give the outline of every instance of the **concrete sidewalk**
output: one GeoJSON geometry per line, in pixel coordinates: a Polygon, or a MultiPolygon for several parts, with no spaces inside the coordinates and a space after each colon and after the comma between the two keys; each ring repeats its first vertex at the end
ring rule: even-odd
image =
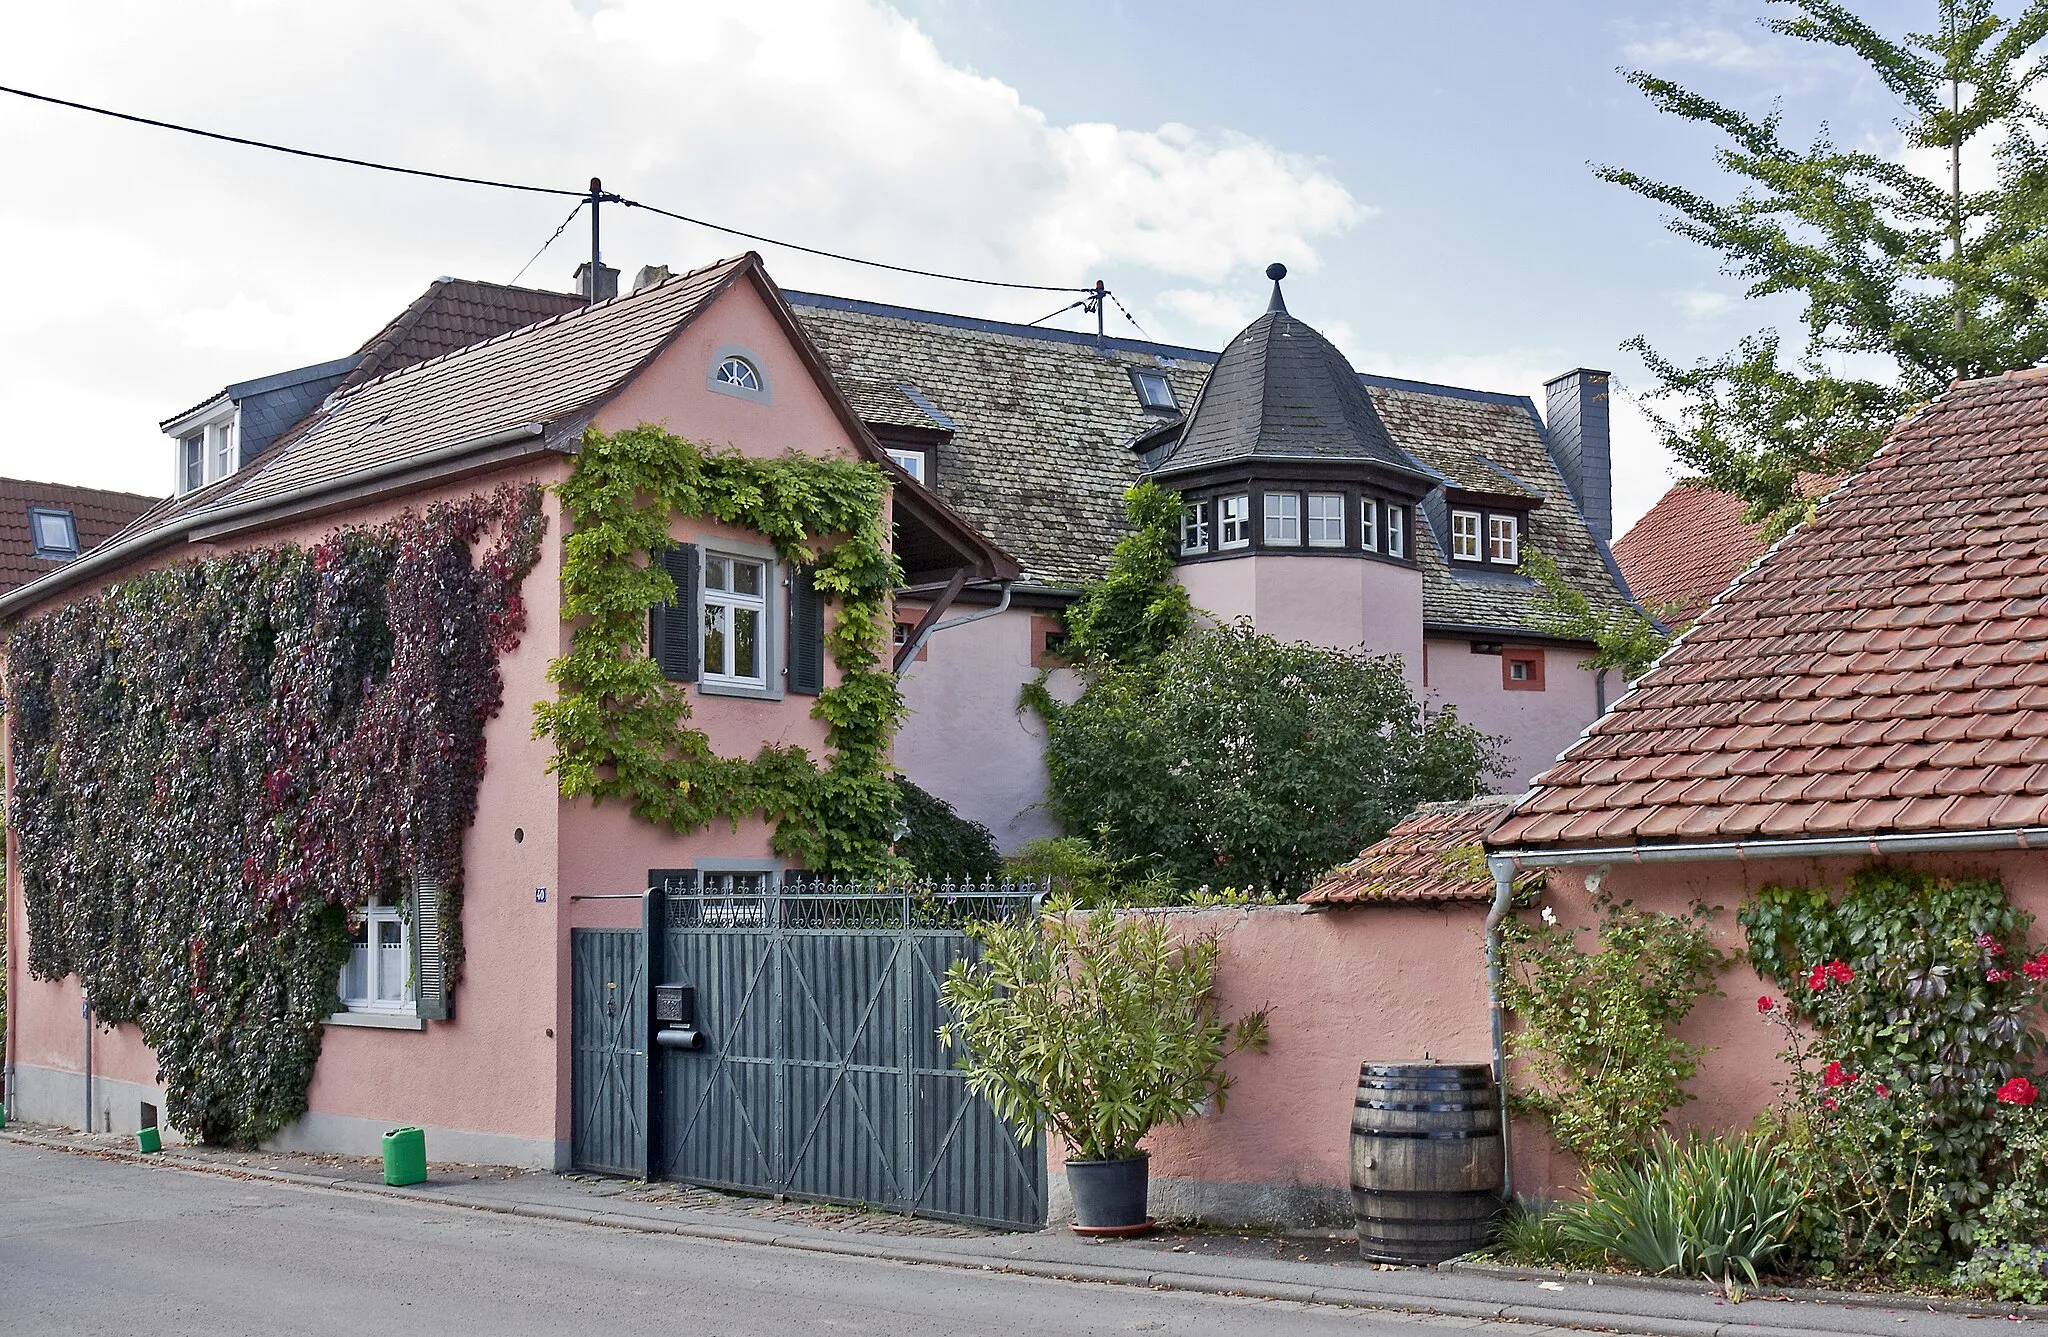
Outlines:
{"type": "Polygon", "coordinates": [[[1357,1261],[1346,1244],[1258,1239],[1251,1249],[1215,1249],[1213,1236],[1164,1234],[1133,1241],[1089,1241],[1062,1230],[1002,1233],[873,1215],[584,1177],[436,1165],[424,1185],[390,1189],[369,1162],[179,1148],[144,1157],[123,1139],[13,1126],[0,1135],[18,1143],[112,1159],[587,1225],[912,1263],[1143,1287],[1685,1337],[1786,1337],[1790,1334],[1895,1333],[1934,1337],[1983,1332],[1986,1322],[2040,1322],[2048,1310],[1801,1292],[1729,1304],[1706,1285],[1582,1275],[1568,1279],[1501,1267],[1383,1268],[1357,1261]]]}

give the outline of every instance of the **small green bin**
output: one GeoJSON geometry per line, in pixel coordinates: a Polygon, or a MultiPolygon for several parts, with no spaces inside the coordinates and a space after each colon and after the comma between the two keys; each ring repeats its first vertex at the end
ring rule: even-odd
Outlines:
{"type": "Polygon", "coordinates": [[[382,1142],[385,1184],[392,1186],[402,1186],[422,1183],[427,1179],[424,1131],[418,1127],[404,1127],[391,1130],[384,1135],[382,1142]]]}
{"type": "Polygon", "coordinates": [[[139,1151],[143,1153],[155,1153],[160,1151],[162,1146],[160,1129],[155,1126],[140,1128],[135,1135],[139,1151]]]}

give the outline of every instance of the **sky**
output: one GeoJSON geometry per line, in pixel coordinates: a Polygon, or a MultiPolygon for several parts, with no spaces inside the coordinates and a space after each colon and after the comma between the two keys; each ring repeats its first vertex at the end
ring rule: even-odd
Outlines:
{"type": "MultiPolygon", "coordinates": [[[[462,174],[580,189],[593,175],[627,196],[764,235],[919,268],[1050,286],[1106,281],[1138,324],[1112,313],[1111,331],[1215,349],[1265,307],[1267,263],[1287,263],[1289,309],[1330,335],[1360,370],[1539,396],[1543,380],[1579,365],[1614,371],[1616,532],[1643,513],[1676,475],[1635,399],[1648,388],[1631,336],[1683,361],[1716,353],[1796,312],[1750,300],[1709,253],[1667,231],[1657,208],[1593,177],[1589,163],[1612,163],[1715,190],[1712,136],[1654,111],[1617,71],[1645,67],[1749,109],[1780,99],[1795,140],[1826,121],[1835,136],[1898,153],[1893,111],[1868,76],[1839,58],[1761,31],[1767,0],[1651,4],[1465,0],[1429,6],[1368,0],[1130,3],[1125,0],[409,0],[71,0],[56,6],[11,3],[0,83],[224,132],[462,174]]],[[[156,425],[234,382],[349,354],[440,275],[510,282],[562,220],[572,202],[297,160],[0,96],[0,252],[15,265],[0,317],[0,475],[164,494],[173,484],[173,450],[156,425]]],[[[920,279],[759,246],[783,286],[1018,321],[1043,317],[1067,298],[920,279]]],[[[604,259],[630,276],[644,263],[688,269],[755,244],[640,212],[604,210],[604,259]]],[[[529,286],[568,288],[589,236],[580,218],[519,279],[529,286]]],[[[1928,22],[1932,3],[1859,3],[1858,12],[1893,32],[1928,22]]]]}

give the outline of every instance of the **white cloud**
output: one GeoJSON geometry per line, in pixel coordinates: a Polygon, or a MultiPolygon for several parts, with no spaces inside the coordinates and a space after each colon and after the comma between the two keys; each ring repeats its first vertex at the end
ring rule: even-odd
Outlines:
{"type": "MultiPolygon", "coordinates": [[[[454,5],[378,0],[324,7],[278,0],[84,0],[9,14],[6,80],[64,96],[255,137],[466,174],[574,187],[599,174],[611,189],[734,226],[921,268],[1062,285],[1107,278],[1134,308],[1174,313],[1159,338],[1190,337],[1227,304],[1263,290],[1256,271],[1274,257],[1312,271],[1317,251],[1373,213],[1318,163],[1229,131],[1054,124],[1017,89],[953,65],[915,24],[877,0],[800,0],[718,7],[653,0],[508,0],[454,5]]],[[[0,445],[0,473],[141,489],[167,486],[170,452],[153,424],[228,382],[346,354],[439,274],[506,280],[558,223],[572,201],[418,181],[277,157],[10,100],[0,107],[0,147],[14,180],[39,184],[0,196],[0,246],[18,265],[0,332],[0,411],[17,421],[46,417],[53,403],[87,427],[76,445],[0,445]]],[[[852,268],[764,245],[771,271],[786,285],[1021,320],[1044,315],[1057,296],[972,288],[852,268]]],[[[647,261],[687,267],[752,244],[634,211],[605,210],[606,259],[627,272],[647,261]]],[[[588,239],[580,220],[523,281],[562,287],[588,239]]]]}
{"type": "Polygon", "coordinates": [[[1672,293],[1671,301],[1688,320],[1703,320],[1722,315],[1734,309],[1737,304],[1736,299],[1724,292],[1702,288],[1693,288],[1672,293]]]}

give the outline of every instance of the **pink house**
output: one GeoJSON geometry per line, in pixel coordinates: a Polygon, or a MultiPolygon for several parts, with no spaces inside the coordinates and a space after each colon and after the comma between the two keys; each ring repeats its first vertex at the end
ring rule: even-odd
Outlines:
{"type": "MultiPolygon", "coordinates": [[[[651,423],[689,441],[763,458],[795,453],[869,463],[897,485],[891,532],[899,549],[941,580],[1014,578],[1017,567],[928,492],[906,486],[837,386],[756,255],[748,254],[593,305],[477,285],[438,285],[356,357],[315,369],[326,400],[243,459],[266,387],[219,395],[173,423],[182,465],[187,436],[201,442],[192,484],[102,547],[0,598],[0,615],[11,628],[144,572],[197,558],[317,542],[333,532],[512,486],[551,489],[571,475],[586,428],[608,433],[651,423]],[[214,440],[233,452],[212,466],[214,440]]],[[[352,927],[358,946],[339,983],[342,1007],[327,1019],[304,1115],[278,1135],[280,1146],[372,1155],[394,1123],[425,1126],[434,1158],[562,1169],[570,1163],[572,1128],[571,941],[577,930],[637,926],[651,870],[682,870],[700,884],[746,893],[786,869],[761,816],[681,834],[634,817],[626,805],[560,797],[549,743],[534,736],[534,705],[556,697],[547,670],[570,644],[560,605],[564,528],[557,494],[542,492],[546,531],[523,589],[525,629],[500,662],[505,704],[483,728],[486,763],[463,847],[465,970],[454,997],[441,993],[430,904],[371,905],[352,927]]],[[[806,596],[764,537],[701,517],[676,515],[670,563],[692,563],[680,633],[717,622],[724,637],[684,635],[692,664],[663,664],[671,679],[686,680],[695,723],[723,755],[751,756],[765,745],[796,745],[824,754],[826,726],[812,708],[839,673],[818,643],[828,621],[798,605],[806,596]]],[[[18,825],[7,846],[5,1098],[12,1116],[120,1132],[154,1119],[165,1103],[156,1059],[133,1024],[102,1026],[82,1015],[79,979],[34,977],[23,879],[47,875],[25,861],[18,825]]],[[[29,763],[9,736],[9,793],[29,763]]]]}

